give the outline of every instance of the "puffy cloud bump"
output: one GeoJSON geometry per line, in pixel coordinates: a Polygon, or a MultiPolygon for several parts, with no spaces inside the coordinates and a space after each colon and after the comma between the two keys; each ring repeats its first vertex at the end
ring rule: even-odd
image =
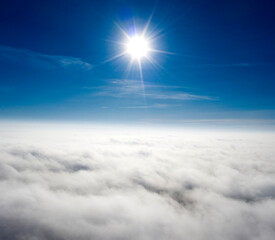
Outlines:
{"type": "Polygon", "coordinates": [[[253,132],[239,133],[210,131],[206,132],[141,128],[137,129],[121,127],[117,130],[102,126],[87,126],[28,124],[11,124],[1,123],[0,133],[0,239],[37,240],[56,239],[65,240],[78,239],[82,240],[91,239],[99,240],[120,239],[146,240],[155,239],[181,240],[186,239],[199,240],[256,239],[273,240],[275,236],[275,137],[273,133],[253,132]]]}

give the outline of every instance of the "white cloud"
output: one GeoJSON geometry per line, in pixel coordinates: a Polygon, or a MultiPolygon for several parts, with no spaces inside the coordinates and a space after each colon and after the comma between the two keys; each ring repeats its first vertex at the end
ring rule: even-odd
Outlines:
{"type": "Polygon", "coordinates": [[[133,109],[150,109],[155,108],[159,109],[171,107],[179,107],[182,105],[168,104],[153,104],[151,105],[140,105],[128,106],[122,107],[120,108],[133,109]]]}
{"type": "Polygon", "coordinates": [[[215,67],[213,68],[220,67],[225,68],[230,67],[228,68],[237,67],[246,67],[263,66],[269,66],[273,64],[267,63],[256,63],[242,62],[238,62],[236,63],[222,63],[204,64],[199,64],[187,65],[183,65],[183,67],[200,68],[208,68],[215,67]]]}
{"type": "Polygon", "coordinates": [[[150,93],[145,96],[149,97],[148,96],[156,99],[171,100],[178,100],[182,101],[187,100],[216,100],[213,98],[208,96],[204,96],[198,95],[182,92],[170,92],[166,93],[157,93],[150,94],[150,93]]]}
{"type": "Polygon", "coordinates": [[[53,68],[79,68],[84,70],[88,70],[92,68],[91,64],[84,61],[79,58],[72,57],[68,56],[63,56],[43,54],[26,49],[16,48],[14,48],[7,46],[0,45],[0,58],[11,61],[26,64],[34,67],[50,69],[53,68]]]}
{"type": "MultiPolygon", "coordinates": [[[[158,100],[186,101],[187,100],[216,100],[218,99],[209,96],[199,95],[188,93],[182,90],[180,86],[176,86],[148,84],[143,83],[139,80],[131,80],[124,79],[120,80],[113,80],[109,85],[105,86],[95,87],[90,88],[85,86],[85,89],[90,89],[94,90],[92,96],[105,96],[118,98],[131,97],[133,98],[138,97],[142,97],[146,96],[146,98],[158,100]]],[[[137,106],[132,106],[135,107],[137,106]]]]}
{"type": "Polygon", "coordinates": [[[274,134],[264,133],[195,132],[189,131],[141,128],[137,129],[121,127],[116,130],[102,126],[43,125],[27,124],[17,125],[1,124],[0,133],[0,210],[0,239],[156,239],[248,239],[256,239],[273,240],[275,235],[275,165],[274,134]]]}

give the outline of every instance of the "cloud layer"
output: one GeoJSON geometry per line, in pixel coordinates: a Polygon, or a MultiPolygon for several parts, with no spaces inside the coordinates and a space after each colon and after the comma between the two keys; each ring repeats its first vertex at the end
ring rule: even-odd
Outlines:
{"type": "Polygon", "coordinates": [[[0,132],[0,229],[0,239],[84,239],[208,239],[250,239],[273,240],[275,235],[275,152],[274,148],[275,136],[267,133],[192,132],[175,130],[155,129],[129,129],[121,128],[117,131],[101,126],[62,126],[22,125],[12,126],[2,125],[0,132]]]}

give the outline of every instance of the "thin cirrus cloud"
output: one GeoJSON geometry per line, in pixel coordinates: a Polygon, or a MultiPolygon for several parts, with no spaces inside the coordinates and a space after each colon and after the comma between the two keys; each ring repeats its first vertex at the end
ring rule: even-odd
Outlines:
{"type": "Polygon", "coordinates": [[[154,94],[156,93],[150,94],[145,95],[156,99],[171,100],[178,100],[182,101],[187,100],[216,100],[213,98],[208,96],[204,96],[192,94],[186,93],[176,92],[174,93],[160,93],[154,94]]]}
{"type": "Polygon", "coordinates": [[[176,86],[172,86],[149,84],[144,84],[140,81],[136,80],[121,79],[123,80],[113,80],[109,85],[97,87],[91,87],[93,88],[86,87],[86,89],[93,90],[92,96],[99,96],[120,98],[129,97],[135,98],[136,97],[146,97],[147,99],[166,100],[182,101],[191,100],[217,100],[217,98],[212,97],[208,96],[200,95],[193,94],[182,91],[182,87],[176,86]]]}
{"type": "Polygon", "coordinates": [[[0,59],[7,61],[29,65],[29,66],[39,68],[46,69],[69,68],[75,68],[84,70],[88,70],[92,68],[91,64],[82,60],[83,59],[67,56],[51,55],[35,52],[27,49],[19,48],[12,48],[14,47],[0,45],[0,59]]]}
{"type": "Polygon", "coordinates": [[[10,240],[35,239],[39,240],[54,239],[88,239],[130,239],[135,240],[142,239],[181,240],[185,236],[191,236],[195,240],[217,240],[254,239],[273,240],[275,232],[275,216],[274,147],[274,133],[250,132],[194,132],[175,129],[174,131],[160,128],[130,128],[114,126],[84,125],[79,126],[62,124],[52,125],[23,123],[18,125],[7,123],[0,126],[0,189],[1,193],[0,198],[0,238],[10,240]]]}
{"type": "Polygon", "coordinates": [[[191,64],[182,65],[182,67],[195,68],[223,68],[240,67],[247,67],[264,66],[271,66],[274,64],[270,63],[259,63],[241,62],[238,62],[234,63],[221,63],[199,64],[191,64]]]}
{"type": "Polygon", "coordinates": [[[142,105],[128,106],[124,106],[120,108],[129,109],[143,109],[154,108],[159,109],[173,107],[179,107],[182,105],[176,104],[153,104],[149,105],[142,105]]]}

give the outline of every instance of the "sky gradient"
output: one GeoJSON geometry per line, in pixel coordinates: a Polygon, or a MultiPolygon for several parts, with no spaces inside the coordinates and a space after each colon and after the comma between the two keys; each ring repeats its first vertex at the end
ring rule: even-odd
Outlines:
{"type": "Polygon", "coordinates": [[[0,0],[0,240],[131,240],[275,240],[275,82],[275,54],[275,1],[235,0],[161,0],[157,1],[143,0],[130,1],[122,0],[0,0]],[[150,47],[142,48],[135,44],[128,46],[134,41],[150,47]],[[144,56],[134,59],[135,54],[144,56]]]}
{"type": "Polygon", "coordinates": [[[128,122],[179,123],[191,121],[203,122],[237,120],[271,124],[275,118],[274,78],[275,74],[274,61],[275,45],[274,12],[275,4],[270,1],[156,1],[107,1],[103,3],[99,1],[14,1],[1,1],[0,14],[0,119],[12,119],[73,120],[107,122],[128,122]],[[118,26],[130,33],[134,27],[140,32],[150,17],[153,16],[147,32],[158,36],[152,43],[154,47],[174,54],[150,53],[156,64],[151,63],[145,59],[142,63],[144,85],[142,84],[136,62],[130,71],[126,70],[130,59],[127,55],[111,61],[107,60],[122,52],[120,44],[123,40],[123,35],[118,26]]]}

